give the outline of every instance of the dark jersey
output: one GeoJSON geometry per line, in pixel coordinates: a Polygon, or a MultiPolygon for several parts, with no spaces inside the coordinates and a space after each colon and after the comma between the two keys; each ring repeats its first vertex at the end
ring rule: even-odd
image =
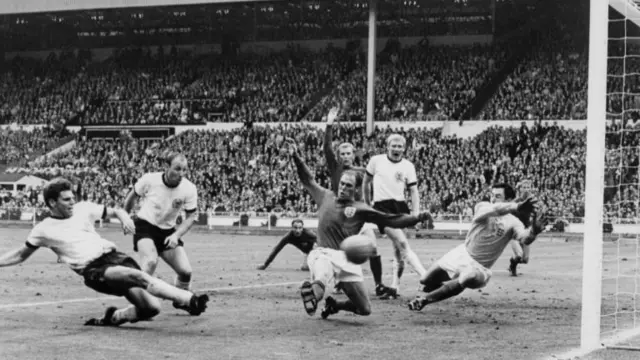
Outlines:
{"type": "Polygon", "coordinates": [[[365,223],[372,223],[383,226],[395,228],[404,228],[415,225],[421,221],[415,216],[400,214],[390,214],[379,212],[368,205],[360,201],[343,201],[337,200],[336,195],[332,192],[324,189],[315,196],[322,196],[321,200],[314,197],[319,204],[318,217],[319,217],[318,228],[318,246],[334,249],[340,249],[341,242],[348,237],[358,234],[365,223]]]}
{"type": "Polygon", "coordinates": [[[284,236],[279,242],[273,250],[265,262],[265,265],[268,266],[275,258],[280,251],[287,245],[292,245],[299,249],[302,253],[308,254],[313,248],[317,240],[316,234],[311,231],[307,229],[303,229],[302,233],[298,236],[295,235],[293,231],[291,231],[284,236]]]}
{"type": "MultiPolygon", "coordinates": [[[[323,148],[331,178],[331,190],[335,193],[337,193],[341,176],[345,170],[354,170],[358,175],[357,183],[362,183],[366,170],[364,167],[356,167],[344,166],[337,158],[332,148],[332,143],[333,127],[329,124],[326,128],[324,143],[323,148]]],[[[356,188],[356,200],[362,200],[361,187],[356,188]]]]}
{"type": "Polygon", "coordinates": [[[404,228],[415,225],[421,221],[419,217],[402,214],[387,214],[376,210],[362,202],[353,200],[339,201],[334,193],[320,186],[314,181],[313,176],[298,154],[294,154],[293,158],[299,176],[304,186],[318,205],[318,246],[339,250],[341,241],[350,236],[358,234],[366,222],[393,228],[404,228]]]}

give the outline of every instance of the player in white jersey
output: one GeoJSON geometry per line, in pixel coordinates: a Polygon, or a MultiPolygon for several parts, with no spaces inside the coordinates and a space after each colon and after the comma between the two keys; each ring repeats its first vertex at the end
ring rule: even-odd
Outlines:
{"type": "Polygon", "coordinates": [[[101,293],[118,296],[124,296],[133,305],[123,309],[109,307],[103,318],[88,320],[85,325],[104,326],[117,326],[126,322],[135,322],[152,318],[160,312],[161,305],[158,298],[171,300],[188,309],[192,315],[198,315],[205,311],[208,295],[195,296],[192,292],[177,288],[143,272],[134,259],[117,250],[116,245],[100,236],[96,231],[94,225],[96,221],[109,217],[115,217],[120,220],[126,233],[135,231],[134,223],[127,213],[121,209],[115,209],[89,202],[76,203],[71,184],[68,180],[61,178],[54,178],[43,189],[44,200],[52,215],[36,225],[29,234],[25,244],[19,248],[0,255],[0,267],[15,265],[23,262],[28,258],[40,247],[50,248],[58,257],[59,261],[68,265],[71,269],[84,278],[85,285],[101,293]]]}
{"type": "MultiPolygon", "coordinates": [[[[403,157],[407,140],[399,134],[392,134],[387,139],[387,153],[373,156],[367,165],[363,188],[364,199],[367,204],[373,203],[374,209],[383,212],[397,214],[410,214],[404,194],[406,189],[410,189],[412,206],[411,214],[417,216],[420,212],[420,202],[417,184],[417,177],[414,164],[403,157]],[[373,201],[371,201],[371,194],[368,190],[373,181],[373,201]]],[[[426,270],[414,251],[410,248],[407,237],[403,229],[397,229],[386,227],[379,227],[379,231],[390,238],[394,246],[395,261],[393,268],[393,278],[391,286],[387,288],[382,298],[396,298],[398,294],[399,283],[404,269],[404,262],[407,261],[421,277],[426,274],[426,270]]]]}
{"type": "MultiPolygon", "coordinates": [[[[142,269],[149,274],[154,274],[159,256],[177,273],[175,284],[178,288],[189,290],[192,274],[192,269],[181,239],[189,230],[197,218],[197,190],[195,185],[184,177],[187,167],[187,160],[183,155],[174,153],[166,157],[167,168],[164,172],[148,173],[144,175],[135,183],[134,188],[128,195],[123,208],[130,213],[136,199],[141,198],[140,208],[134,220],[136,231],[133,237],[134,251],[139,252],[142,269]],[[183,209],[187,215],[180,225],[176,226],[177,219],[183,209]]],[[[187,310],[175,302],[174,307],[187,310]]]]}
{"type": "Polygon", "coordinates": [[[546,219],[536,219],[530,228],[525,228],[522,222],[513,214],[520,213],[530,214],[535,211],[536,199],[531,197],[519,203],[505,201],[513,201],[516,192],[507,184],[497,184],[492,187],[492,203],[482,202],[476,205],[473,221],[464,243],[451,250],[430,267],[427,273],[420,281],[424,286],[423,291],[428,293],[423,296],[419,296],[408,304],[410,310],[418,311],[428,304],[438,302],[460,294],[465,288],[476,289],[486,286],[492,275],[491,268],[503,252],[506,246],[514,239],[526,245],[530,245],[544,228],[546,219]]]}

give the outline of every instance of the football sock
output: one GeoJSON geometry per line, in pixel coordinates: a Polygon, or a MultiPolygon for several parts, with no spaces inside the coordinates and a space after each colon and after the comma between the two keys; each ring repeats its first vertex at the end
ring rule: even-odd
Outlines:
{"type": "Polygon", "coordinates": [[[346,311],[358,314],[358,310],[355,304],[350,300],[345,300],[347,301],[336,301],[336,307],[337,309],[342,311],[346,311]]]}
{"type": "Polygon", "coordinates": [[[111,319],[114,324],[120,324],[128,322],[134,322],[139,320],[138,310],[134,305],[115,311],[111,319]]]}
{"type": "Polygon", "coordinates": [[[419,274],[420,278],[424,277],[426,273],[426,270],[416,254],[413,250],[407,248],[404,259],[412,266],[415,271],[419,274]]]}
{"type": "Polygon", "coordinates": [[[189,291],[190,289],[191,276],[183,276],[177,275],[175,281],[175,286],[180,289],[189,291]]]}
{"type": "Polygon", "coordinates": [[[437,289],[425,295],[424,299],[427,301],[427,304],[438,302],[449,298],[458,295],[464,291],[464,287],[460,284],[458,280],[452,280],[445,283],[437,289]]]}
{"type": "Polygon", "coordinates": [[[188,291],[181,289],[175,287],[159,279],[155,278],[151,278],[146,289],[150,294],[163,299],[172,300],[177,303],[183,305],[189,305],[190,301],[194,294],[188,291]]]}
{"type": "Polygon", "coordinates": [[[317,301],[319,301],[323,299],[325,291],[325,285],[321,282],[317,280],[312,282],[311,286],[317,301]]]}
{"type": "Polygon", "coordinates": [[[377,285],[382,283],[382,267],[381,256],[379,255],[375,255],[370,258],[370,269],[371,269],[375,284],[377,285]]]}

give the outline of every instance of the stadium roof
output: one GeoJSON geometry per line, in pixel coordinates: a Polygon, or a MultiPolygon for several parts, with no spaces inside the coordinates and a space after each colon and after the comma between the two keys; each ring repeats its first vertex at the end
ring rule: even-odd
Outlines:
{"type": "MultiPolygon", "coordinates": [[[[0,15],[11,14],[47,12],[53,12],[81,10],[94,10],[98,9],[142,7],[169,6],[173,6],[203,4],[217,4],[243,2],[247,3],[268,1],[266,0],[2,0],[0,7],[0,15]]],[[[268,0],[272,2],[281,0],[268,0]]]]}

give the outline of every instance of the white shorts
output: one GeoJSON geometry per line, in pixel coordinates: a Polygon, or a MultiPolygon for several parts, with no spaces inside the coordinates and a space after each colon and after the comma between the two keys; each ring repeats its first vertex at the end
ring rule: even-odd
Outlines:
{"type": "Polygon", "coordinates": [[[336,250],[328,248],[323,248],[319,247],[311,251],[308,256],[308,263],[313,280],[318,276],[322,277],[324,275],[314,274],[315,268],[315,264],[321,261],[326,261],[331,264],[332,270],[329,279],[321,279],[327,282],[333,280],[336,284],[340,282],[363,282],[363,274],[361,266],[348,261],[344,252],[340,250],[336,250]]]}
{"type": "Polygon", "coordinates": [[[481,284],[478,288],[481,288],[487,285],[492,275],[491,270],[485,267],[476,261],[471,257],[466,249],[465,243],[458,246],[451,250],[436,262],[437,265],[448,273],[451,279],[458,279],[461,283],[467,279],[479,275],[481,284]]]}

